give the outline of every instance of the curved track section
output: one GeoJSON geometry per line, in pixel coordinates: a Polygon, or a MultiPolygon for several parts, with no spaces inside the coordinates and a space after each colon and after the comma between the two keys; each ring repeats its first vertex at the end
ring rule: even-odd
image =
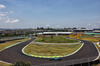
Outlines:
{"type": "Polygon", "coordinates": [[[24,55],[21,51],[23,47],[24,47],[35,39],[36,38],[33,38],[29,40],[22,43],[9,48],[4,50],[0,52],[0,60],[11,63],[15,63],[17,60],[30,61],[32,65],[38,65],[43,66],[39,64],[45,64],[45,66],[49,66],[47,65],[52,66],[54,65],[55,66],[55,62],[57,66],[71,65],[74,64],[83,63],[92,61],[97,58],[98,54],[98,52],[96,48],[93,43],[88,41],[82,40],[83,43],[84,41],[84,46],[76,53],[70,56],[64,58],[63,57],[61,61],[49,61],[49,59],[43,59],[39,58],[31,57],[24,55]]]}

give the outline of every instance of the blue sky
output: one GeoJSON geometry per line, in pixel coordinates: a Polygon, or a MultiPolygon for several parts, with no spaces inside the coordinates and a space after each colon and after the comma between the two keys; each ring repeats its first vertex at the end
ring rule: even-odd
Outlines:
{"type": "Polygon", "coordinates": [[[45,27],[61,28],[76,27],[83,27],[92,28],[96,28],[100,27],[100,0],[0,0],[0,28],[28,28],[45,27]]]}

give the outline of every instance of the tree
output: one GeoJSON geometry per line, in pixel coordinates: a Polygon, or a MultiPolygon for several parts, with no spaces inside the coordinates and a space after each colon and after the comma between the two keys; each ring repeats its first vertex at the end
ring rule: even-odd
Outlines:
{"type": "Polygon", "coordinates": [[[20,60],[18,61],[15,62],[17,63],[10,65],[13,66],[31,66],[30,62],[29,61],[25,62],[20,60]]]}
{"type": "Polygon", "coordinates": [[[38,30],[41,28],[37,27],[37,31],[38,30]]]}
{"type": "Polygon", "coordinates": [[[87,29],[83,27],[82,27],[81,29],[87,29]]]}
{"type": "Polygon", "coordinates": [[[73,27],[73,29],[78,29],[75,27],[73,27]]]}
{"type": "Polygon", "coordinates": [[[39,29],[44,30],[44,28],[42,27],[39,29]]]}

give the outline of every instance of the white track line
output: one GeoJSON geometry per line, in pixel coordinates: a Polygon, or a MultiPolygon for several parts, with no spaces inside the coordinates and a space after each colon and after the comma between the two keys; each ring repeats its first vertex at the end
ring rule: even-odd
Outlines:
{"type": "Polygon", "coordinates": [[[100,53],[97,47],[95,46],[97,45],[94,45],[96,48],[98,52],[98,54],[97,58],[92,61],[94,61],[98,59],[99,59],[100,55],[100,53]]]}

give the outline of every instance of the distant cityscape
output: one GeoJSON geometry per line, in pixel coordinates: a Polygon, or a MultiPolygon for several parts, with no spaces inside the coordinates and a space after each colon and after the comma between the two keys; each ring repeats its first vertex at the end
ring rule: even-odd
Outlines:
{"type": "Polygon", "coordinates": [[[80,33],[100,33],[100,28],[95,28],[91,29],[87,28],[51,28],[47,27],[49,28],[38,27],[34,29],[33,28],[21,29],[5,29],[1,28],[0,31],[0,37],[8,37],[21,36],[29,36],[35,34],[36,36],[37,33],[48,32],[67,32],[80,33]]]}

